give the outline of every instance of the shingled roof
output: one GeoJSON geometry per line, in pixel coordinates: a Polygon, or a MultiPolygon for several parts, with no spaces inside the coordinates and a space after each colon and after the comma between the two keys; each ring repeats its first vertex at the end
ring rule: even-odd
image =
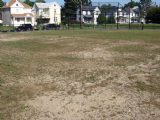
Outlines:
{"type": "Polygon", "coordinates": [[[14,4],[14,3],[18,1],[19,2],[26,8],[30,8],[32,7],[24,3],[20,0],[15,1],[17,0],[10,0],[12,1],[8,3],[8,6],[7,4],[2,7],[3,8],[8,8],[14,4]]]}

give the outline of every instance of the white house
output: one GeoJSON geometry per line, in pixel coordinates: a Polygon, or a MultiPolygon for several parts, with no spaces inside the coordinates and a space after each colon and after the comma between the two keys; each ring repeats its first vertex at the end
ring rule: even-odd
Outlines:
{"type": "MultiPolygon", "coordinates": [[[[92,23],[97,24],[97,19],[99,15],[101,12],[99,7],[97,6],[82,6],[82,15],[83,19],[82,17],[83,22],[87,24],[92,24],[90,23],[94,24],[92,23]],[[93,18],[93,23],[92,21],[93,18]]],[[[76,14],[76,21],[81,21],[81,12],[79,7],[76,12],[77,16],[76,14]]]]}
{"type": "Polygon", "coordinates": [[[60,24],[61,22],[61,8],[59,4],[55,2],[50,2],[52,3],[35,3],[32,9],[32,13],[34,14],[34,18],[35,22],[40,23],[41,23],[40,19],[42,19],[43,24],[51,23],[60,24]]]}
{"type": "Polygon", "coordinates": [[[31,12],[31,6],[28,5],[24,3],[20,0],[12,0],[8,3],[6,3],[6,5],[2,7],[2,13],[3,25],[8,25],[19,26],[21,24],[30,24],[34,25],[34,18],[32,13],[31,12]]]}
{"type": "Polygon", "coordinates": [[[118,23],[130,23],[128,22],[133,23],[137,23],[141,22],[140,19],[140,12],[138,6],[136,6],[133,8],[128,7],[124,9],[120,8],[117,8],[116,6],[112,6],[110,7],[103,12],[104,15],[105,13],[107,19],[110,15],[114,15],[116,23],[117,23],[117,16],[118,18],[118,23]]]}

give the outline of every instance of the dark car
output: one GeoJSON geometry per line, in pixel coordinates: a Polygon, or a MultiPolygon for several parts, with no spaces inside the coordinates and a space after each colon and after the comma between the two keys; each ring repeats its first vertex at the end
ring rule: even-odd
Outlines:
{"type": "Polygon", "coordinates": [[[57,31],[60,27],[60,25],[52,24],[48,24],[45,26],[43,26],[43,30],[46,29],[46,30],[57,29],[57,31]]]}
{"type": "Polygon", "coordinates": [[[33,28],[31,24],[22,24],[16,28],[14,29],[18,31],[25,30],[32,30],[33,28]]]}

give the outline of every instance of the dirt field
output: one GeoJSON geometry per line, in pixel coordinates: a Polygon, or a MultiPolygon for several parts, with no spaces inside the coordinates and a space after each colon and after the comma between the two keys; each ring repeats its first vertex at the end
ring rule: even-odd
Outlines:
{"type": "Polygon", "coordinates": [[[29,32],[0,34],[0,119],[5,120],[76,120],[160,120],[160,36],[159,31],[142,31],[110,30],[67,30],[65,31],[39,31],[29,32]]]}

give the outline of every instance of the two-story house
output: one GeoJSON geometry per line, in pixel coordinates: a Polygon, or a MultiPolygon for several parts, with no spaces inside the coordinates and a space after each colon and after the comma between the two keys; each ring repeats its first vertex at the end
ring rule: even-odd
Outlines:
{"type": "Polygon", "coordinates": [[[104,14],[105,14],[107,19],[109,19],[107,18],[111,15],[114,15],[116,23],[118,22],[119,23],[130,23],[128,22],[132,23],[136,23],[140,22],[140,14],[138,6],[136,6],[133,8],[128,7],[124,9],[120,8],[115,7],[117,6],[112,6],[108,8],[104,11],[103,15],[104,14]],[[117,22],[117,18],[118,16],[118,20],[117,22]]]}
{"type": "MultiPolygon", "coordinates": [[[[99,7],[97,6],[82,6],[82,19],[84,23],[89,24],[97,24],[97,19],[99,15],[101,12],[99,7]]],[[[77,16],[76,17],[76,21],[81,21],[81,11],[79,7],[76,12],[77,16]]]]}
{"type": "Polygon", "coordinates": [[[52,23],[59,24],[61,23],[61,8],[59,4],[55,2],[50,2],[52,3],[35,3],[32,9],[32,13],[34,14],[34,18],[35,22],[42,24],[52,23]]]}
{"type": "Polygon", "coordinates": [[[30,24],[34,25],[34,18],[32,13],[31,12],[31,6],[28,5],[24,3],[20,0],[12,0],[8,3],[6,3],[6,5],[2,7],[2,13],[3,25],[8,25],[19,26],[21,24],[30,24]]]}

